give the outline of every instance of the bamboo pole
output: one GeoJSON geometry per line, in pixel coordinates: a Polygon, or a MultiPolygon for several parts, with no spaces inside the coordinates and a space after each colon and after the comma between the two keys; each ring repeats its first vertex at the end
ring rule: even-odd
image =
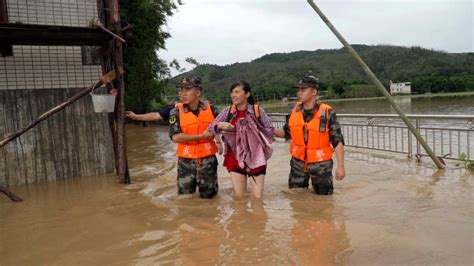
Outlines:
{"type": "Polygon", "coordinates": [[[345,39],[337,30],[332,24],[329,20],[314,2],[313,0],[307,0],[308,3],[336,36],[343,45],[348,49],[352,56],[360,65],[377,88],[386,98],[407,126],[412,133],[417,139],[439,169],[444,169],[445,167],[434,153],[426,142],[421,135],[412,124],[401,109],[396,103],[380,81],[363,60],[359,55],[345,39]]]}
{"type": "Polygon", "coordinates": [[[92,27],[97,27],[101,29],[111,35],[115,38],[116,38],[123,43],[127,43],[125,42],[127,41],[120,36],[114,33],[108,29],[101,23],[99,19],[93,19],[95,20],[91,20],[89,24],[92,27]]]}

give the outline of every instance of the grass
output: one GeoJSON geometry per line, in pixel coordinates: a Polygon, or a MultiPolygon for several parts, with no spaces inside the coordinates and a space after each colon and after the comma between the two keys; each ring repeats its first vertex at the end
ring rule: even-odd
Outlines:
{"type": "Polygon", "coordinates": [[[467,155],[465,153],[461,153],[460,157],[459,158],[459,159],[464,162],[463,163],[466,169],[473,171],[474,171],[474,160],[471,160],[467,159],[467,155]]]}

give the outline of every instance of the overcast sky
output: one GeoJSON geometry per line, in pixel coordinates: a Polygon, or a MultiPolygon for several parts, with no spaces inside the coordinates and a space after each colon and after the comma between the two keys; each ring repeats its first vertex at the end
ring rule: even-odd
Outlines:
{"type": "MultiPolygon", "coordinates": [[[[177,11],[168,21],[167,29],[173,35],[166,43],[167,50],[159,50],[159,56],[168,61],[176,59],[189,71],[192,67],[184,62],[185,57],[194,57],[198,62],[222,65],[249,61],[269,53],[338,48],[343,47],[305,0],[183,0],[184,5],[179,6],[177,11]]],[[[418,0],[382,0],[370,1],[350,0],[346,1],[330,0],[316,1],[317,4],[349,43],[367,44],[371,45],[386,44],[405,46],[421,46],[427,48],[452,52],[473,52],[474,36],[474,5],[472,0],[450,0],[440,1],[418,0]]]]}

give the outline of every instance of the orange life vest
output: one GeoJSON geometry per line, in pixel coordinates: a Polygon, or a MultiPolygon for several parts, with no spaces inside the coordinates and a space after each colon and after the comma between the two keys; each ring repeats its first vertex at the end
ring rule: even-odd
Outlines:
{"type": "MultiPolygon", "coordinates": [[[[211,108],[209,102],[201,102],[202,108],[197,117],[193,112],[184,109],[186,109],[182,103],[175,104],[178,109],[179,113],[179,122],[182,133],[193,135],[201,134],[208,128],[209,124],[213,122],[215,118],[211,108]]],[[[182,143],[178,143],[177,152],[178,157],[197,159],[207,157],[215,154],[218,150],[218,149],[213,139],[202,139],[194,141],[182,143]]]]}
{"type": "Polygon", "coordinates": [[[295,108],[292,112],[289,119],[289,126],[292,142],[290,146],[290,152],[292,156],[307,163],[311,163],[324,161],[332,159],[333,149],[330,143],[328,124],[328,114],[331,107],[328,105],[321,103],[317,112],[316,111],[313,119],[308,122],[304,122],[303,112],[300,110],[295,108]],[[307,135],[307,139],[305,142],[304,133],[306,129],[307,135]]]}

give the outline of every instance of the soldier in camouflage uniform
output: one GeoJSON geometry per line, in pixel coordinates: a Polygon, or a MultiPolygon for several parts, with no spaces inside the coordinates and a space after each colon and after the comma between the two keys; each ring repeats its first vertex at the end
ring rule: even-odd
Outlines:
{"type": "Polygon", "coordinates": [[[200,100],[201,90],[201,79],[197,77],[193,78],[184,77],[178,86],[180,93],[181,103],[177,104],[175,108],[170,111],[169,121],[170,125],[169,135],[173,142],[178,143],[177,153],[178,155],[178,163],[177,168],[178,174],[177,178],[178,194],[193,194],[198,186],[201,198],[213,198],[218,192],[217,168],[218,162],[215,155],[217,148],[213,139],[213,135],[207,132],[208,124],[212,122],[219,112],[215,107],[206,102],[200,100]],[[186,119],[186,121],[181,121],[181,119],[186,119]],[[192,125],[183,127],[183,125],[192,125]]]}
{"type": "Polygon", "coordinates": [[[290,163],[289,188],[308,188],[310,178],[315,193],[321,195],[329,195],[333,193],[332,168],[333,170],[332,150],[336,154],[337,164],[335,175],[336,180],[341,180],[345,177],[344,156],[344,141],[340,124],[338,123],[335,111],[329,106],[316,101],[317,91],[319,84],[318,78],[308,73],[299,82],[295,87],[297,90],[298,102],[291,114],[287,116],[286,122],[283,129],[275,129],[275,136],[287,139],[292,139],[292,146],[290,152],[292,156],[290,163]],[[298,120],[297,112],[301,113],[301,122],[299,131],[297,126],[291,126],[290,119],[298,120]],[[295,136],[302,139],[303,145],[299,146],[295,144],[295,136]],[[309,149],[309,144],[318,146],[325,142],[328,143],[312,150],[309,149]],[[295,132],[302,132],[300,136],[295,132]],[[312,130],[307,128],[313,125],[312,130]],[[311,138],[321,138],[316,140],[311,138]]]}

